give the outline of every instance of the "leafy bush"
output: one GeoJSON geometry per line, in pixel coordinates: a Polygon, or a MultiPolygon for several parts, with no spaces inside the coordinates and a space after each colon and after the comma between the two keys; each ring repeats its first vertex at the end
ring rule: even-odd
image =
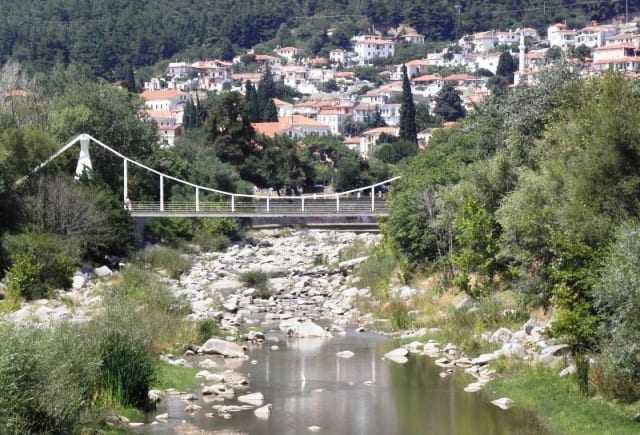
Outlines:
{"type": "Polygon", "coordinates": [[[217,321],[213,319],[206,319],[199,322],[197,326],[197,330],[199,342],[202,343],[206,342],[207,340],[220,334],[220,329],[219,325],[217,321]]]}
{"type": "Polygon", "coordinates": [[[3,344],[0,348],[0,425],[2,433],[36,434],[53,433],[70,433],[82,419],[92,403],[95,390],[99,360],[85,335],[67,326],[44,330],[25,328],[18,329],[10,326],[1,326],[0,331],[0,340],[3,344]]]}
{"type": "Polygon", "coordinates": [[[166,271],[170,277],[175,279],[190,269],[192,264],[191,260],[185,255],[178,250],[166,247],[158,246],[152,246],[146,248],[137,254],[136,261],[141,264],[146,268],[166,271]]]}
{"type": "Polygon", "coordinates": [[[154,241],[174,245],[183,240],[191,240],[194,234],[194,225],[193,220],[185,218],[158,218],[151,220],[150,224],[145,229],[145,238],[154,241]]]}
{"type": "Polygon", "coordinates": [[[356,274],[360,279],[357,285],[361,288],[370,288],[374,294],[379,297],[386,297],[386,293],[388,289],[389,283],[394,273],[400,264],[397,257],[387,245],[381,245],[375,249],[368,259],[361,264],[356,274]]]}
{"type": "Polygon", "coordinates": [[[640,350],[638,343],[640,343],[640,225],[627,225],[620,231],[605,261],[593,293],[594,301],[599,313],[604,320],[600,333],[601,340],[604,344],[602,373],[604,381],[601,386],[606,393],[627,401],[640,400],[640,350]]]}
{"type": "Polygon", "coordinates": [[[260,271],[250,271],[240,274],[240,281],[244,283],[248,287],[256,289],[256,293],[253,296],[264,299],[268,299],[271,295],[269,287],[269,276],[267,273],[260,271]]]}
{"type": "Polygon", "coordinates": [[[200,246],[203,250],[207,251],[220,252],[225,250],[231,245],[231,241],[228,237],[223,234],[218,234],[212,235],[207,232],[202,230],[198,230],[194,236],[193,242],[200,246]]]}
{"type": "Polygon", "coordinates": [[[65,289],[71,286],[71,279],[74,271],[79,264],[79,252],[75,244],[51,235],[43,234],[27,233],[14,236],[6,236],[4,245],[13,264],[8,271],[7,287],[10,298],[16,300],[21,297],[30,300],[45,297],[50,294],[52,290],[59,288],[65,289]]]}

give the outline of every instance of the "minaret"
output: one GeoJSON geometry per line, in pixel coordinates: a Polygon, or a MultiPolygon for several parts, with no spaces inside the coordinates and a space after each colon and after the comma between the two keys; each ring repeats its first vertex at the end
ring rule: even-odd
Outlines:
{"type": "Polygon", "coordinates": [[[521,30],[520,34],[519,55],[518,73],[515,80],[515,85],[517,85],[523,80],[525,76],[526,66],[526,51],[525,53],[526,48],[524,34],[524,30],[521,30]]]}

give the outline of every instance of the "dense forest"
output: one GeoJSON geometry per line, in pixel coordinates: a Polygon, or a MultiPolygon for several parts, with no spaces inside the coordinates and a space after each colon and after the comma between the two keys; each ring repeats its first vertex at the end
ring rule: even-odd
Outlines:
{"type": "MultiPolygon", "coordinates": [[[[181,55],[231,57],[238,51],[280,36],[279,42],[305,42],[315,53],[332,46],[348,44],[349,37],[372,26],[382,29],[405,22],[414,26],[432,40],[451,39],[466,32],[524,25],[543,29],[548,23],[560,20],[579,25],[592,20],[606,20],[624,12],[625,4],[621,1],[531,0],[503,0],[450,2],[443,0],[225,0],[138,0],[26,0],[22,1],[2,0],[0,4],[0,63],[12,58],[39,71],[45,71],[57,63],[85,65],[98,76],[110,79],[124,79],[132,68],[138,68],[181,55]],[[326,37],[326,28],[336,29],[331,38],[326,37]],[[461,5],[459,17],[456,5],[461,5]]],[[[629,7],[632,12],[640,8],[640,0],[630,0],[629,7]]]]}

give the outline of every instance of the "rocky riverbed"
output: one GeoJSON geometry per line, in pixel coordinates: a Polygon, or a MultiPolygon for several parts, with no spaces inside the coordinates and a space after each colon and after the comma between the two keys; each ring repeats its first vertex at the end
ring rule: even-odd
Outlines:
{"type": "MultiPolygon", "coordinates": [[[[294,398],[310,415],[319,403],[331,411],[338,403],[317,395],[328,388],[341,398],[343,394],[362,394],[371,407],[387,406],[396,399],[388,394],[394,387],[393,378],[410,374],[421,377],[424,370],[431,374],[428,382],[451,385],[450,375],[456,371],[465,372],[473,380],[450,393],[457,396],[475,394],[496,377],[490,363],[503,356],[555,364],[565,360],[566,346],[546,344],[543,334],[546,325],[532,320],[515,332],[503,328],[482,337],[487,341],[497,344],[495,352],[479,355],[466,355],[453,344],[417,340],[437,331],[423,330],[405,332],[403,336],[409,343],[394,349],[384,337],[366,332],[373,326],[373,317],[358,312],[354,305],[356,299],[370,297],[370,290],[356,287],[352,272],[365,258],[345,258],[340,254],[354,244],[373,246],[381,236],[367,233],[274,230],[257,233],[246,243],[235,245],[224,252],[194,254],[192,268],[177,280],[165,279],[172,292],[191,306],[189,318],[195,321],[212,318],[219,321],[223,334],[180,355],[162,355],[162,359],[169,364],[195,368],[198,387],[195,391],[151,391],[150,398],[159,404],[159,411],[142,422],[131,422],[121,417],[112,417],[111,424],[159,433],[197,433],[201,429],[240,429],[252,433],[296,433],[322,430],[332,424],[322,419],[297,418],[293,431],[280,426],[281,420],[266,426],[255,426],[255,422],[270,420],[272,414],[292,413],[285,405],[294,398]],[[268,276],[268,291],[253,288],[246,281],[246,274],[257,272],[268,276]],[[429,361],[427,366],[416,365],[422,358],[429,361]],[[234,415],[242,415],[241,423],[234,415]]],[[[111,275],[111,270],[104,268],[79,270],[74,277],[72,290],[53,299],[30,302],[7,317],[10,321],[46,324],[59,321],[84,322],[100,309],[101,300],[98,289],[111,275]]],[[[464,411],[472,418],[504,419],[505,429],[522,417],[516,414],[500,417],[483,407],[484,400],[478,396],[473,401],[479,409],[464,411]]],[[[372,424],[367,433],[392,433],[400,424],[385,426],[378,415],[370,415],[372,424]]],[[[416,289],[400,286],[390,290],[398,298],[409,300],[420,292],[416,289]]],[[[332,433],[343,433],[352,423],[352,417],[346,414],[332,433]]],[[[513,404],[507,397],[493,401],[494,409],[509,410],[513,404]]],[[[416,400],[433,401],[429,392],[418,391],[416,400]]],[[[440,431],[434,429],[433,433],[449,433],[450,425],[443,424],[440,431]]],[[[473,304],[463,303],[458,309],[474,310],[473,304]]],[[[392,422],[397,416],[391,413],[382,419],[392,422]]],[[[507,433],[502,428],[485,432],[497,434],[507,433]]]]}

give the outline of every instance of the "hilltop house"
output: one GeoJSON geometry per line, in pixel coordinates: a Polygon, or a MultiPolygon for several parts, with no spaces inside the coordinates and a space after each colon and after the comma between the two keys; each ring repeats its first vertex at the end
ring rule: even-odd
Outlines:
{"type": "Polygon", "coordinates": [[[383,37],[372,35],[360,35],[362,36],[357,36],[352,39],[355,53],[360,64],[368,64],[375,59],[392,57],[395,53],[395,41],[381,38],[383,37]]]}
{"type": "Polygon", "coordinates": [[[277,122],[271,122],[253,123],[252,125],[257,133],[270,137],[274,137],[277,135],[283,135],[293,139],[300,139],[310,135],[322,136],[331,135],[331,130],[328,126],[309,118],[298,115],[292,115],[281,119],[277,122]]]}

